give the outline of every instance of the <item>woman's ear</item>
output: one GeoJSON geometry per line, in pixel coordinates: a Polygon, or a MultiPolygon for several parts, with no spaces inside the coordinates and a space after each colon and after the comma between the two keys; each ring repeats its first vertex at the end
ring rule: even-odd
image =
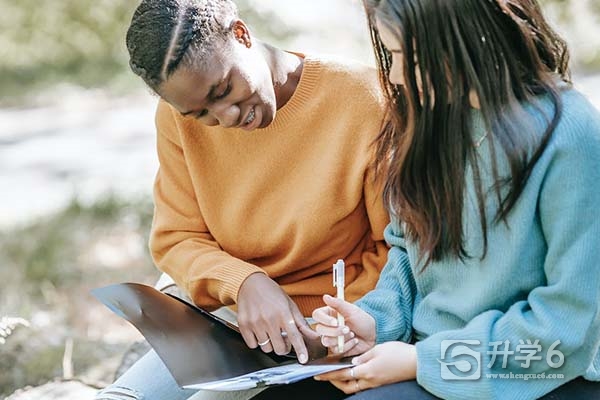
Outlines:
{"type": "Polygon", "coordinates": [[[252,44],[248,27],[245,24],[242,20],[236,20],[233,24],[232,29],[236,40],[240,43],[245,45],[245,47],[250,48],[252,44]]]}

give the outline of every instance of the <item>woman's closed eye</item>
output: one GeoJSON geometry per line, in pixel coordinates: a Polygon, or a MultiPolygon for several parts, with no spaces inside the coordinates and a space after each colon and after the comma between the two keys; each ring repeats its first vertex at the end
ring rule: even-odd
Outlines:
{"type": "MultiPolygon", "coordinates": [[[[217,101],[223,99],[229,95],[232,89],[231,83],[228,83],[226,87],[223,89],[221,93],[212,95],[212,101],[217,101]]],[[[197,120],[198,119],[205,117],[208,113],[208,109],[204,109],[199,112],[195,113],[194,116],[197,120]]]]}
{"type": "Polygon", "coordinates": [[[214,100],[219,100],[224,98],[230,93],[232,88],[231,83],[228,83],[227,85],[221,93],[214,96],[214,100]]]}
{"type": "Polygon", "coordinates": [[[206,109],[201,110],[201,111],[194,114],[194,118],[198,119],[202,118],[208,114],[208,110],[206,109]]]}

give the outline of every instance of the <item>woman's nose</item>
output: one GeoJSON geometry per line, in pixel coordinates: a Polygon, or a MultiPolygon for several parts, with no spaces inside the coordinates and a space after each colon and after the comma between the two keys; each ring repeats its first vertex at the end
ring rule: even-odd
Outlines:
{"type": "Polygon", "coordinates": [[[212,108],[211,113],[218,121],[220,126],[224,128],[228,128],[233,127],[238,125],[240,114],[240,109],[237,105],[233,104],[215,104],[212,108]]]}

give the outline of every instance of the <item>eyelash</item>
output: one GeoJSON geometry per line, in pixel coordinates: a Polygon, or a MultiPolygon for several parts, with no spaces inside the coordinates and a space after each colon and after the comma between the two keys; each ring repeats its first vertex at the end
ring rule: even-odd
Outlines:
{"type": "MultiPolygon", "coordinates": [[[[224,98],[230,93],[232,88],[230,83],[229,82],[227,86],[225,89],[222,94],[219,95],[214,97],[214,100],[220,100],[224,98]]],[[[194,117],[198,119],[204,117],[209,112],[205,109],[200,112],[196,114],[195,115],[194,117]]]]}
{"type": "Polygon", "coordinates": [[[232,88],[230,83],[229,82],[227,86],[221,95],[215,96],[215,100],[219,100],[224,98],[231,92],[231,88],[232,88]]]}

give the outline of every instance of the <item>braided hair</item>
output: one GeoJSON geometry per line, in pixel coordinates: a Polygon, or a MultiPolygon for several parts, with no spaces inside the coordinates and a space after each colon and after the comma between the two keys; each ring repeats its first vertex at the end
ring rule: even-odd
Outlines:
{"type": "Polygon", "coordinates": [[[135,11],[126,36],[126,43],[130,58],[129,64],[133,72],[142,78],[149,87],[156,91],[162,83],[170,77],[180,65],[189,66],[202,61],[209,54],[220,45],[225,46],[227,42],[227,36],[231,24],[237,17],[237,6],[230,0],[142,0],[135,11]]]}

